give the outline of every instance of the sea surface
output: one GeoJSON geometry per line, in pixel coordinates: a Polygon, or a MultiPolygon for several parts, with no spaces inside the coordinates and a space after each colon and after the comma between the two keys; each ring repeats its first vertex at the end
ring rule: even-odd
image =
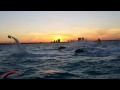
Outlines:
{"type": "Polygon", "coordinates": [[[59,43],[50,43],[30,44],[21,44],[21,45],[24,49],[25,50],[20,50],[16,44],[4,45],[0,45],[0,79],[3,79],[2,76],[5,72],[7,72],[11,70],[15,70],[21,73],[19,75],[15,73],[7,76],[6,79],[120,79],[120,41],[118,40],[108,40],[104,41],[101,41],[101,45],[95,42],[89,41],[91,42],[79,42],[59,43]],[[84,48],[86,50],[85,52],[75,53],[75,50],[80,48],[84,48]],[[57,48],[61,46],[65,46],[67,48],[59,50],[57,48]]]}

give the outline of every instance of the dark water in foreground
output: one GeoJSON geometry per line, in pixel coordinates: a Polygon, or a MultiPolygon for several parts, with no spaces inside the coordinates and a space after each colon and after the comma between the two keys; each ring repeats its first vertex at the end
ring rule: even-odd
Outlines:
{"type": "Polygon", "coordinates": [[[0,78],[2,79],[1,77],[3,73],[12,70],[17,70],[21,73],[20,75],[14,74],[9,75],[7,78],[16,79],[120,79],[120,41],[101,41],[103,42],[99,45],[91,44],[86,44],[86,46],[87,52],[80,53],[76,53],[74,52],[76,49],[82,47],[76,43],[58,43],[38,44],[22,44],[22,45],[25,49],[28,52],[24,53],[19,53],[15,45],[0,45],[0,78]],[[51,50],[61,46],[59,45],[68,47],[68,48],[61,50],[51,50]]]}

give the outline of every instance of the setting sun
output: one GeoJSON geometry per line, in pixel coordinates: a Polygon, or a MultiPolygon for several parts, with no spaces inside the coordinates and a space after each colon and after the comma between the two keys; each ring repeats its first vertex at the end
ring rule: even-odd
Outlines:
{"type": "Polygon", "coordinates": [[[69,40],[77,40],[78,38],[85,37],[83,38],[88,39],[97,40],[95,39],[100,38],[103,40],[108,40],[115,39],[119,40],[120,38],[120,11],[100,11],[102,12],[96,11],[83,11],[85,12],[81,11],[57,11],[34,11],[36,12],[30,11],[25,12],[21,11],[0,11],[0,31],[1,29],[0,38],[0,43],[7,42],[13,42],[7,38],[7,35],[11,35],[14,36],[19,39],[20,42],[52,42],[56,40],[60,39],[60,42],[65,42],[69,40]]]}
{"type": "Polygon", "coordinates": [[[60,35],[55,35],[55,39],[61,39],[63,37],[60,35]]]}
{"type": "Polygon", "coordinates": [[[53,39],[56,40],[60,39],[60,41],[63,41],[63,36],[61,35],[54,35],[53,39]]]}

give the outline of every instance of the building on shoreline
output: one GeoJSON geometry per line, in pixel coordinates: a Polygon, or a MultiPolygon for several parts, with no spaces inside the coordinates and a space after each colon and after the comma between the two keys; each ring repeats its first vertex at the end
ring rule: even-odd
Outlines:
{"type": "Polygon", "coordinates": [[[82,38],[78,38],[78,41],[84,41],[84,40],[83,36],[82,38]]]}
{"type": "Polygon", "coordinates": [[[56,40],[54,40],[54,43],[60,43],[60,39],[56,40]]]}

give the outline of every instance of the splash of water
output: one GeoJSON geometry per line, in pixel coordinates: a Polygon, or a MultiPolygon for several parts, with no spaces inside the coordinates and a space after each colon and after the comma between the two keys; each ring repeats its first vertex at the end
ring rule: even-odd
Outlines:
{"type": "Polygon", "coordinates": [[[14,50],[18,53],[25,53],[26,52],[25,49],[24,49],[16,38],[9,35],[8,34],[8,38],[10,38],[11,40],[11,38],[15,40],[17,47],[18,48],[14,50]]]}
{"type": "Polygon", "coordinates": [[[70,50],[75,49],[73,50],[81,48],[93,47],[97,47],[98,44],[95,42],[86,40],[84,41],[80,41],[70,42],[70,45],[69,43],[68,49],[72,49],[70,50]]]}

